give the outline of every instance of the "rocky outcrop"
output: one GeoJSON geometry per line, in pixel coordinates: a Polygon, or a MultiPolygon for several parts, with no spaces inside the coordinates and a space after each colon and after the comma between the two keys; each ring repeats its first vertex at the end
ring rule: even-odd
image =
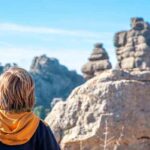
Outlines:
{"type": "Polygon", "coordinates": [[[12,67],[16,67],[19,66],[15,63],[10,64],[12,63],[7,63],[3,66],[0,62],[0,74],[1,74],[7,70],[12,67]]]}
{"type": "Polygon", "coordinates": [[[35,82],[35,87],[36,93],[35,91],[36,99],[36,105],[42,105],[47,108],[51,107],[50,106],[50,104],[53,99],[53,98],[58,97],[65,99],[69,94],[72,90],[74,88],[79,85],[83,83],[84,81],[83,77],[79,75],[74,71],[69,71],[65,66],[60,64],[58,60],[55,58],[49,58],[45,55],[41,55],[43,56],[35,57],[33,60],[30,70],[31,75],[32,75],[35,82]]]}
{"type": "Polygon", "coordinates": [[[57,102],[52,111],[47,117],[46,120],[51,127],[57,139],[61,146],[62,150],[105,150],[103,149],[112,150],[150,150],[150,83],[150,71],[142,71],[137,70],[133,72],[131,72],[120,70],[110,70],[104,72],[88,81],[84,84],[76,88],[71,94],[66,101],[57,102]]]}
{"type": "Polygon", "coordinates": [[[118,67],[124,69],[132,70],[134,68],[138,68],[142,70],[144,69],[150,68],[150,25],[149,23],[144,21],[143,18],[132,18],[131,21],[131,30],[127,31],[124,31],[116,33],[114,40],[114,44],[116,48],[116,52],[118,61],[118,67]]]}
{"type": "Polygon", "coordinates": [[[105,49],[104,49],[102,44],[100,43],[96,44],[95,43],[95,48],[94,48],[92,53],[90,57],[89,58],[89,62],[85,64],[82,68],[82,71],[84,75],[85,79],[89,79],[97,75],[98,74],[103,72],[104,70],[111,69],[111,66],[112,68],[110,61],[109,63],[109,58],[107,53],[105,49]]]}

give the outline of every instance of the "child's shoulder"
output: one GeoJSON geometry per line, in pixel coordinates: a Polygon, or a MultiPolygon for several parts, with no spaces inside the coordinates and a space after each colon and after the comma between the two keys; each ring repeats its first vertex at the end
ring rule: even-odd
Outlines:
{"type": "Polygon", "coordinates": [[[40,118],[40,122],[46,126],[49,127],[48,123],[45,121],[41,119],[40,118]]]}
{"type": "Polygon", "coordinates": [[[39,126],[37,130],[38,130],[37,133],[38,133],[38,137],[41,137],[39,138],[43,137],[44,138],[45,137],[46,138],[50,137],[48,138],[54,138],[53,132],[52,131],[49,125],[47,124],[49,123],[47,123],[43,120],[40,119],[40,121],[39,126]]]}
{"type": "Polygon", "coordinates": [[[39,126],[39,131],[45,132],[43,131],[51,130],[49,124],[48,126],[48,122],[47,124],[44,120],[40,119],[39,126]]]}

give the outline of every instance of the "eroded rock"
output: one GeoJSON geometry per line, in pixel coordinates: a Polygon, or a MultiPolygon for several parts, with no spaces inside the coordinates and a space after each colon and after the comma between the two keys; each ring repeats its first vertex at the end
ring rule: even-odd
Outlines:
{"type": "Polygon", "coordinates": [[[135,69],[134,72],[125,71],[121,70],[112,70],[106,71],[99,75],[89,80],[84,84],[76,88],[71,94],[68,98],[66,102],[58,102],[54,107],[51,113],[47,116],[46,121],[51,127],[57,139],[61,146],[62,150],[103,150],[103,145],[106,146],[107,150],[111,150],[116,148],[118,150],[149,150],[150,148],[150,102],[149,98],[150,96],[150,71],[140,71],[135,69]],[[108,132],[108,138],[111,138],[111,143],[107,147],[104,143],[106,137],[104,133],[108,132]]]}
{"type": "Polygon", "coordinates": [[[89,60],[84,66],[83,64],[82,71],[84,75],[85,79],[89,79],[95,76],[100,73],[101,73],[105,70],[111,69],[111,67],[112,67],[110,62],[109,61],[109,57],[106,51],[103,47],[103,44],[101,43],[97,43],[96,45],[95,43],[95,48],[94,48],[92,53],[90,57],[89,56],[89,60]]]}
{"type": "Polygon", "coordinates": [[[116,51],[118,62],[118,66],[123,69],[131,69],[135,68],[144,69],[150,68],[150,25],[147,21],[146,23],[143,18],[131,18],[131,28],[129,31],[125,31],[119,32],[115,34],[114,42],[115,48],[116,46],[116,51]]]}

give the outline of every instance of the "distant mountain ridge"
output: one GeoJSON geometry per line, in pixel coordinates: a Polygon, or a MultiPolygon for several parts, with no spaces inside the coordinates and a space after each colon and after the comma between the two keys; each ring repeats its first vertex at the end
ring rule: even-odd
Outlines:
{"type": "Polygon", "coordinates": [[[67,97],[72,90],[72,89],[81,84],[84,83],[84,80],[82,76],[76,73],[76,71],[69,71],[67,67],[59,63],[58,59],[54,58],[50,58],[45,55],[41,55],[43,56],[36,57],[33,59],[32,64],[29,71],[33,77],[33,78],[35,82],[36,92],[35,91],[36,95],[37,105],[44,105],[47,107],[49,107],[51,102],[53,98],[58,97],[60,97],[64,99],[67,97]]]}
{"type": "MultiPolygon", "coordinates": [[[[42,55],[38,57],[34,57],[29,72],[33,78],[33,79],[35,82],[35,91],[36,103],[35,108],[36,112],[40,117],[44,118],[46,114],[46,109],[50,110],[51,106],[51,102],[57,98],[60,98],[65,100],[73,89],[81,84],[85,82],[84,78],[80,75],[75,72],[77,71],[71,71],[65,66],[59,63],[59,60],[55,58],[50,58],[45,55],[42,55]]],[[[18,65],[14,63],[14,64],[7,63],[5,66],[0,65],[0,74],[2,73],[11,67],[13,67],[18,66],[18,65]]]]}

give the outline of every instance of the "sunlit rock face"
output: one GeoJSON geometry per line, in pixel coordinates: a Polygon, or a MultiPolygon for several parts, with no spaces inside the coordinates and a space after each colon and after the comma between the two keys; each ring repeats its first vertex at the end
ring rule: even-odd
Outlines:
{"type": "Polygon", "coordinates": [[[56,58],[50,58],[45,55],[41,55],[43,56],[36,57],[33,59],[32,64],[30,70],[31,75],[32,75],[35,82],[35,87],[36,93],[35,91],[36,99],[36,105],[42,105],[49,108],[50,106],[51,101],[56,97],[65,99],[68,96],[72,89],[81,84],[85,81],[84,80],[82,76],[78,74],[74,71],[69,71],[68,68],[63,65],[62,66],[56,58]]]}
{"type": "Polygon", "coordinates": [[[62,150],[103,150],[105,145],[107,150],[150,150],[150,91],[150,71],[139,71],[129,72],[121,70],[110,70],[104,72],[88,81],[79,87],[74,90],[68,98],[66,102],[63,101],[57,102],[52,111],[47,117],[46,120],[52,129],[57,139],[61,146],[62,150]],[[104,144],[106,140],[107,144],[104,144]],[[107,135],[105,134],[107,131],[107,135]]]}
{"type": "Polygon", "coordinates": [[[85,79],[89,79],[97,75],[98,74],[102,73],[104,70],[111,69],[111,67],[112,67],[110,62],[109,61],[109,57],[106,51],[103,47],[103,44],[101,43],[97,43],[97,45],[96,43],[92,53],[91,54],[88,60],[89,60],[84,66],[83,64],[82,71],[84,75],[85,79]]]}
{"type": "Polygon", "coordinates": [[[122,31],[115,34],[114,42],[115,48],[116,46],[116,51],[118,62],[118,66],[119,68],[132,70],[133,68],[137,68],[141,70],[150,68],[150,25],[147,21],[146,23],[143,18],[131,18],[131,29],[128,31],[122,31]]]}

